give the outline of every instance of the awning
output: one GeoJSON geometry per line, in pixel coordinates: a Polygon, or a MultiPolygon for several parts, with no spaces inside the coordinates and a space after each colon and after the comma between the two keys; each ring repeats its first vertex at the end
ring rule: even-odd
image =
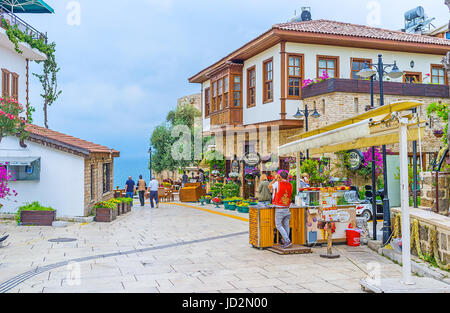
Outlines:
{"type": "Polygon", "coordinates": [[[39,159],[41,158],[37,157],[6,157],[0,156],[0,164],[5,165],[6,163],[10,166],[29,166],[34,162],[39,159]]]}
{"type": "Polygon", "coordinates": [[[292,142],[279,147],[279,155],[284,155],[305,151],[308,149],[315,149],[346,142],[366,137],[370,135],[370,125],[371,119],[367,119],[367,120],[329,131],[330,132],[323,133],[292,142]]]}
{"type": "Polygon", "coordinates": [[[54,9],[52,8],[42,0],[0,0],[0,5],[4,7],[13,13],[54,13],[54,9]]]}

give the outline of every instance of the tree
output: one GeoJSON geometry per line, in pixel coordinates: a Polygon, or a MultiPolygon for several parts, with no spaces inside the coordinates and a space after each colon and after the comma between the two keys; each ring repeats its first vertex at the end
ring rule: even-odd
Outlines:
{"type": "Polygon", "coordinates": [[[55,102],[62,92],[63,91],[58,90],[57,76],[56,76],[60,69],[57,65],[56,60],[54,53],[55,49],[55,43],[51,43],[48,48],[51,53],[47,53],[47,60],[43,61],[37,61],[37,63],[43,62],[43,74],[39,74],[33,73],[33,75],[37,77],[42,84],[43,92],[41,95],[44,101],[44,107],[43,105],[44,115],[44,123],[46,128],[49,129],[48,122],[48,106],[50,106],[55,102]]]}
{"type": "Polygon", "coordinates": [[[171,134],[166,125],[159,125],[154,131],[151,138],[151,146],[154,147],[154,152],[152,155],[152,168],[156,173],[160,173],[165,170],[169,170],[171,171],[176,169],[176,163],[171,156],[170,148],[175,140],[171,136],[171,134]]]}
{"type": "Polygon", "coordinates": [[[166,118],[166,123],[155,128],[151,138],[151,145],[155,148],[156,152],[152,157],[152,168],[155,172],[160,173],[165,170],[172,171],[179,168],[183,168],[195,164],[194,157],[194,144],[195,140],[194,135],[196,132],[201,134],[201,130],[199,130],[195,124],[195,119],[202,116],[201,114],[197,109],[192,106],[183,106],[169,112],[166,118]],[[189,153],[185,153],[190,157],[179,160],[174,158],[172,151],[172,147],[181,141],[183,135],[175,135],[177,128],[182,128],[179,126],[184,126],[190,136],[190,148],[185,145],[180,145],[179,149],[189,149],[189,153]]]}

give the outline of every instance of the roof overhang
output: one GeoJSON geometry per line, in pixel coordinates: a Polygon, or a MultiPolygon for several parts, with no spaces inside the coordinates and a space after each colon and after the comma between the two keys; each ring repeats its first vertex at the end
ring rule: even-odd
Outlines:
{"type": "Polygon", "coordinates": [[[228,55],[212,65],[188,79],[190,83],[202,83],[209,79],[207,74],[217,68],[229,61],[244,61],[266,50],[283,41],[288,42],[334,46],[351,47],[415,53],[439,55],[444,56],[450,50],[450,46],[434,44],[424,43],[409,42],[397,40],[377,39],[364,37],[315,33],[311,32],[304,32],[293,30],[282,30],[273,27],[269,30],[228,55]]]}
{"type": "Polygon", "coordinates": [[[0,164],[4,165],[6,164],[12,166],[29,166],[34,162],[39,159],[41,158],[39,157],[11,157],[4,156],[0,157],[0,164]]]}
{"type": "MultiPolygon", "coordinates": [[[[381,107],[357,116],[319,129],[295,136],[300,139],[291,142],[279,147],[279,153],[285,155],[304,151],[310,149],[311,155],[316,155],[366,147],[391,144],[399,142],[399,122],[394,118],[400,115],[411,114],[410,109],[420,107],[423,103],[412,101],[403,101],[381,107]]],[[[408,125],[408,141],[418,140],[419,137],[424,138],[425,134],[425,123],[420,121],[417,123],[412,123],[408,125]]]]}
{"type": "Polygon", "coordinates": [[[0,27],[0,47],[3,47],[21,56],[25,59],[36,61],[43,61],[47,60],[47,56],[43,53],[36,49],[31,47],[29,44],[23,42],[19,42],[18,44],[19,48],[23,53],[22,54],[18,54],[15,50],[15,46],[14,45],[9,39],[6,33],[6,30],[0,27]]]}

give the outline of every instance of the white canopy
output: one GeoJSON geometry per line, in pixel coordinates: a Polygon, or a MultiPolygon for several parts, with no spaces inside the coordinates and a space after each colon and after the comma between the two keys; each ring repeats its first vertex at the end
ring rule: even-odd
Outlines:
{"type": "Polygon", "coordinates": [[[335,145],[341,143],[347,142],[361,138],[368,137],[370,134],[370,127],[369,123],[373,120],[368,119],[367,120],[336,129],[330,131],[289,143],[279,147],[279,154],[282,155],[290,154],[309,149],[319,148],[330,145],[335,145]]]}

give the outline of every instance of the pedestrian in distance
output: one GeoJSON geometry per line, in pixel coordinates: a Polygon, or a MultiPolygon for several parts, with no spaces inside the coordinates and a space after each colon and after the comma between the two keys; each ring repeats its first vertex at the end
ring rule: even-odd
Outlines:
{"type": "Polygon", "coordinates": [[[282,243],[281,247],[284,249],[292,247],[292,243],[289,237],[290,233],[290,220],[291,216],[290,207],[292,200],[293,187],[291,183],[287,181],[289,174],[285,171],[281,171],[276,177],[274,181],[269,184],[269,189],[274,190],[273,204],[275,207],[275,221],[276,227],[282,237],[281,241],[282,243]]]}
{"type": "Polygon", "coordinates": [[[183,172],[182,181],[182,188],[184,188],[185,184],[188,183],[188,178],[189,180],[187,173],[186,175],[186,171],[183,172]]]}
{"type": "MultiPolygon", "coordinates": [[[[133,181],[131,176],[129,176],[129,178],[127,182],[126,183],[125,189],[126,191],[126,196],[127,198],[131,198],[133,199],[135,191],[135,182],[133,181]]],[[[132,204],[133,206],[133,203],[132,204]]]]}
{"type": "Polygon", "coordinates": [[[142,208],[145,204],[145,191],[147,190],[147,186],[145,180],[144,180],[142,175],[139,176],[138,187],[139,197],[141,205],[142,208]]]}
{"type": "Polygon", "coordinates": [[[263,204],[268,205],[270,204],[272,197],[271,192],[269,188],[269,183],[267,176],[268,175],[262,174],[260,178],[260,182],[258,190],[258,201],[263,204]]]}
{"type": "Polygon", "coordinates": [[[154,208],[154,201],[153,203],[154,199],[156,203],[156,208],[159,208],[159,203],[158,192],[159,184],[155,177],[153,176],[151,181],[149,185],[150,200],[151,208],[154,208]]]}

